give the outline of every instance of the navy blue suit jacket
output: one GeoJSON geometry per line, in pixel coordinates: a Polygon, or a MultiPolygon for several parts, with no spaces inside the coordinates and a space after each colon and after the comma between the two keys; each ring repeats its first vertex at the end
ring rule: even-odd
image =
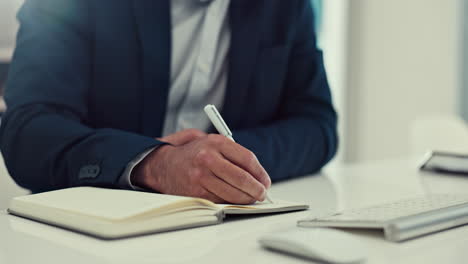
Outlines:
{"type": "MultiPolygon", "coordinates": [[[[27,0],[18,15],[21,26],[5,94],[8,110],[2,121],[0,136],[0,145],[8,170],[17,183],[36,192],[73,186],[86,185],[114,187],[129,161],[144,150],[162,143],[153,138],[161,136],[166,109],[169,85],[171,44],[169,0],[27,0]]],[[[336,118],[320,51],[316,47],[312,10],[309,0],[232,0],[230,8],[231,41],[229,75],[223,115],[232,129],[237,142],[250,149],[255,153],[274,181],[315,172],[334,156],[337,147],[336,118]]]]}

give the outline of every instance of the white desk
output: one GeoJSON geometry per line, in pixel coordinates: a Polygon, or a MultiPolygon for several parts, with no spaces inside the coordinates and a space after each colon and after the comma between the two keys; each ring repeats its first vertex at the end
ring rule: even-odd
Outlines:
{"type": "MultiPolygon", "coordinates": [[[[400,160],[358,165],[326,170],[323,174],[299,179],[274,185],[271,191],[273,197],[308,202],[311,206],[311,211],[277,215],[229,220],[219,225],[192,229],[114,241],[104,241],[8,215],[4,212],[0,213],[0,263],[65,263],[69,264],[80,263],[234,263],[309,263],[305,261],[264,250],[257,243],[258,237],[269,232],[295,226],[296,221],[313,213],[372,204],[416,195],[429,192],[468,192],[468,178],[427,174],[417,172],[414,162],[400,160]]],[[[369,247],[369,258],[367,263],[465,263],[468,258],[468,225],[399,244],[391,243],[383,240],[381,234],[370,232],[355,232],[369,247]]]]}

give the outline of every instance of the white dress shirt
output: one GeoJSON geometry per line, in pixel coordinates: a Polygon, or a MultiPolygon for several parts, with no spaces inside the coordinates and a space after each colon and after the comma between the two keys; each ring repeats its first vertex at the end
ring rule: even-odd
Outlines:
{"type": "MultiPolygon", "coordinates": [[[[166,116],[163,131],[163,136],[186,129],[193,128],[205,131],[209,128],[210,124],[208,117],[204,114],[203,109],[206,104],[214,104],[218,109],[222,109],[228,75],[228,54],[231,36],[229,24],[228,11],[230,0],[171,0],[172,42],[171,67],[171,74],[169,94],[166,116]]],[[[137,189],[130,183],[130,176],[133,168],[155,148],[152,148],[139,155],[128,164],[119,182],[120,187],[137,189]]]]}

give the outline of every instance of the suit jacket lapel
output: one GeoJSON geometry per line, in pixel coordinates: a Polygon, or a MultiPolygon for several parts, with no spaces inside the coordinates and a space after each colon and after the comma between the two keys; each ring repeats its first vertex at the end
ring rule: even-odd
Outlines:
{"type": "Polygon", "coordinates": [[[143,134],[152,137],[160,136],[165,117],[168,94],[170,75],[171,41],[171,33],[170,0],[134,0],[133,5],[137,28],[142,49],[140,54],[141,58],[143,85],[141,112],[141,129],[143,134]]]}
{"type": "Polygon", "coordinates": [[[257,55],[259,50],[261,18],[259,14],[259,0],[231,0],[229,15],[230,15],[231,39],[230,53],[229,57],[230,63],[228,81],[223,110],[222,111],[224,117],[229,125],[237,128],[242,119],[241,112],[243,108],[242,104],[247,101],[245,99],[251,82],[257,55]]]}

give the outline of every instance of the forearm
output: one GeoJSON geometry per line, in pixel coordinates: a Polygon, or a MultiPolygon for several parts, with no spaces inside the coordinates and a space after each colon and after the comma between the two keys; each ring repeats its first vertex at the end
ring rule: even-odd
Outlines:
{"type": "Polygon", "coordinates": [[[319,171],[335,154],[337,147],[337,139],[335,125],[333,120],[329,120],[299,117],[279,121],[267,126],[233,132],[237,142],[255,153],[263,166],[267,171],[273,181],[277,181],[313,173],[319,171]]]}
{"type": "Polygon", "coordinates": [[[337,115],[334,109],[331,95],[323,62],[322,52],[316,48],[315,28],[313,23],[314,19],[310,1],[297,1],[297,12],[294,23],[293,39],[289,54],[289,59],[287,65],[287,71],[280,103],[273,119],[269,124],[261,127],[238,131],[234,131],[234,136],[238,142],[254,152],[272,179],[276,181],[313,173],[321,169],[336,153],[338,140],[336,131],[337,115]]]}
{"type": "Polygon", "coordinates": [[[66,114],[63,109],[45,105],[34,104],[8,111],[3,120],[0,132],[0,146],[9,172],[18,184],[35,192],[67,187],[86,185],[117,187],[118,180],[129,161],[143,151],[160,143],[154,139],[123,131],[112,129],[93,129],[80,122],[77,117],[70,113],[66,114]],[[87,174],[85,170],[91,166],[99,171],[87,174]]]}

